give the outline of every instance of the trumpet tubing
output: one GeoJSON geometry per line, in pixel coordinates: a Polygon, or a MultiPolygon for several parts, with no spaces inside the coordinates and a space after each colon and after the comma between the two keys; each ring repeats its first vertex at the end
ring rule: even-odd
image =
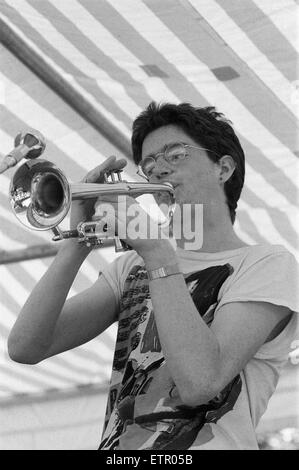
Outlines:
{"type": "Polygon", "coordinates": [[[69,211],[72,200],[76,200],[92,198],[98,198],[102,195],[110,194],[123,195],[127,195],[135,197],[145,194],[149,194],[160,193],[166,191],[174,201],[174,192],[171,183],[158,184],[154,184],[139,182],[132,182],[122,181],[118,172],[118,181],[115,181],[114,174],[110,183],[106,176],[106,182],[102,184],[92,183],[83,183],[69,184],[64,174],[53,163],[46,160],[30,160],[20,166],[13,177],[10,187],[10,200],[13,212],[22,224],[29,228],[37,230],[47,230],[56,228],[60,222],[64,219],[69,211]]]}
{"type": "Polygon", "coordinates": [[[76,183],[70,185],[72,200],[95,198],[100,197],[100,195],[108,194],[127,195],[137,197],[146,194],[151,194],[166,191],[173,195],[173,189],[170,183],[165,183],[161,184],[155,183],[155,184],[139,182],[134,182],[118,181],[120,182],[115,182],[99,184],[95,183],[76,183]]]}

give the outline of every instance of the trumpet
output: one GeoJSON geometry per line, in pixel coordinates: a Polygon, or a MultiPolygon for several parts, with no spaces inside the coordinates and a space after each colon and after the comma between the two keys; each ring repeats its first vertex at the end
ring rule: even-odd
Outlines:
{"type": "MultiPolygon", "coordinates": [[[[28,160],[17,169],[10,184],[9,197],[12,209],[15,215],[22,224],[28,228],[39,231],[50,230],[54,233],[53,241],[76,237],[79,243],[84,243],[88,246],[102,245],[108,237],[104,230],[98,231],[98,221],[80,222],[75,230],[60,230],[59,225],[69,212],[72,201],[93,198],[99,198],[103,195],[111,194],[118,195],[127,195],[135,197],[145,194],[161,193],[166,191],[170,197],[170,208],[174,203],[174,187],[169,183],[162,184],[124,181],[121,177],[121,169],[104,174],[105,183],[100,184],[94,183],[82,183],[70,184],[62,171],[53,163],[47,160],[28,160]]],[[[125,251],[131,248],[116,236],[114,236],[115,251],[125,251]]]]}

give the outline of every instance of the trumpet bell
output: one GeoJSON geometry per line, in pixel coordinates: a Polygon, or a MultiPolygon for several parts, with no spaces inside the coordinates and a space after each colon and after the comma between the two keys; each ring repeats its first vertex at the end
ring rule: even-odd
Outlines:
{"type": "Polygon", "coordinates": [[[45,160],[29,160],[18,168],[12,179],[9,190],[12,209],[19,221],[28,228],[38,230],[48,230],[57,226],[65,217],[69,210],[71,203],[71,191],[67,180],[63,173],[52,162],[45,160]]]}

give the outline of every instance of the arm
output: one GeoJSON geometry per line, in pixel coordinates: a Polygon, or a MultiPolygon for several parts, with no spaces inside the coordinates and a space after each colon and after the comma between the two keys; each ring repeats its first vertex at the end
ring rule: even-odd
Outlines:
{"type": "MultiPolygon", "coordinates": [[[[69,240],[64,242],[53,263],[32,292],[21,311],[8,339],[8,351],[11,358],[17,362],[32,364],[39,362],[47,357],[51,356],[85,343],[101,333],[116,320],[116,302],[114,294],[111,288],[102,276],[96,282],[90,289],[66,301],[67,296],[79,269],[91,250],[83,245],[78,245],[77,241],[69,240]]],[[[83,178],[84,183],[104,183],[104,173],[113,170],[121,170],[126,164],[126,160],[111,156],[104,162],[92,170],[83,178]]],[[[70,228],[75,229],[79,222],[91,220],[94,214],[94,206],[97,199],[89,198],[72,202],[70,228]]]]}
{"type": "Polygon", "coordinates": [[[83,246],[78,246],[77,242],[69,241],[64,243],[52,264],[32,292],[20,313],[8,339],[8,351],[12,360],[23,363],[34,364],[39,362],[46,358],[83,344],[98,335],[111,325],[116,319],[116,303],[115,296],[111,288],[101,275],[92,287],[66,301],[67,296],[78,270],[91,250],[83,246]]]}
{"type": "MultiPolygon", "coordinates": [[[[258,350],[268,339],[272,339],[273,333],[281,321],[287,321],[290,313],[289,309],[262,302],[238,302],[225,305],[220,309],[211,327],[208,327],[198,313],[190,295],[182,274],[177,274],[150,282],[150,290],[159,336],[168,367],[182,399],[187,405],[194,406],[205,403],[218,394],[242,369],[258,350]]],[[[155,269],[161,266],[177,262],[175,252],[170,248],[163,247],[163,251],[158,248],[144,258],[147,269],[155,269]]]]}

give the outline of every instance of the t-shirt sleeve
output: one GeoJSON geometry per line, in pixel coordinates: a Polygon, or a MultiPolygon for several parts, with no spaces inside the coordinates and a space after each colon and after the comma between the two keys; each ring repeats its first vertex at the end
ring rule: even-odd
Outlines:
{"type": "Polygon", "coordinates": [[[112,289],[114,293],[117,304],[117,308],[120,309],[120,301],[121,299],[125,281],[129,273],[133,267],[137,264],[144,264],[141,259],[134,250],[119,256],[104,269],[101,273],[104,277],[112,289]]]}
{"type": "Polygon", "coordinates": [[[232,277],[231,281],[224,291],[219,303],[218,308],[225,304],[232,302],[247,301],[259,301],[268,302],[277,305],[284,306],[295,312],[299,312],[299,298],[298,294],[299,280],[299,266],[294,256],[286,250],[264,254],[262,257],[257,257],[246,262],[239,269],[232,277]]]}
{"type": "Polygon", "coordinates": [[[293,340],[299,332],[298,325],[299,298],[298,294],[299,278],[299,267],[295,257],[287,250],[270,252],[259,257],[245,261],[238,271],[232,275],[232,279],[225,289],[218,305],[215,314],[219,313],[221,306],[233,302],[253,301],[266,302],[289,308],[293,313],[292,318],[282,332],[275,338],[271,341],[264,343],[255,356],[256,359],[271,360],[277,362],[279,358],[286,359],[291,350],[291,345],[293,340]]]}

